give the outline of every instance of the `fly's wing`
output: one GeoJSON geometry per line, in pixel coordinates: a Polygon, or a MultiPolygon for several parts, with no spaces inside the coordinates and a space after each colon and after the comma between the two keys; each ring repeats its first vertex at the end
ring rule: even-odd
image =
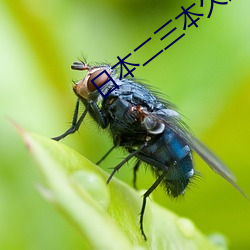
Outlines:
{"type": "Polygon", "coordinates": [[[196,138],[190,134],[186,134],[184,138],[182,137],[193,150],[210,166],[213,170],[224,178],[236,188],[241,194],[247,198],[248,198],[241,188],[237,185],[235,176],[233,174],[225,164],[209,149],[201,142],[196,138]]]}
{"type": "Polygon", "coordinates": [[[162,110],[159,114],[154,113],[153,116],[154,116],[156,120],[158,117],[159,122],[162,122],[165,126],[170,128],[172,130],[183,140],[211,167],[214,171],[220,175],[230,183],[244,196],[248,199],[247,195],[243,192],[241,188],[236,184],[236,179],[234,175],[222,161],[209,149],[201,142],[191,134],[182,122],[178,116],[174,115],[169,115],[169,111],[166,112],[166,115],[162,115],[162,110]]]}

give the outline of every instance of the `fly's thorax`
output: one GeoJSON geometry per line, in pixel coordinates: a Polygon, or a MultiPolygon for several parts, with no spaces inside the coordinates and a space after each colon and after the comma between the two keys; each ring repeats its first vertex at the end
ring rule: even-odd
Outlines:
{"type": "Polygon", "coordinates": [[[112,74],[112,70],[110,66],[106,65],[100,66],[93,66],[91,67],[84,63],[80,62],[74,62],[71,68],[77,70],[86,70],[88,71],[85,77],[74,85],[73,89],[76,95],[80,97],[82,99],[88,100],[89,99],[89,95],[95,91],[96,91],[96,86],[101,87],[109,78],[109,76],[107,76],[112,74]],[[91,82],[94,80],[95,85],[91,82]],[[105,70],[106,72],[108,74],[105,74],[105,70]]]}
{"type": "Polygon", "coordinates": [[[146,116],[142,122],[142,126],[151,134],[160,134],[164,131],[165,127],[164,123],[163,123],[160,121],[159,121],[152,116],[146,116]]]}
{"type": "Polygon", "coordinates": [[[180,119],[180,117],[179,113],[175,111],[170,109],[166,109],[165,107],[162,107],[162,109],[152,112],[143,111],[144,115],[142,122],[142,127],[146,129],[149,133],[150,134],[162,134],[165,128],[165,124],[169,121],[173,120],[180,119]]]}

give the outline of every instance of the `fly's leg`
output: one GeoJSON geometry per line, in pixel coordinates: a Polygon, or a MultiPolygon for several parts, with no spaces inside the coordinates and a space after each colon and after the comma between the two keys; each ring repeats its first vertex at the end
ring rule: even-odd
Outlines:
{"type": "Polygon", "coordinates": [[[140,229],[142,234],[144,238],[144,240],[147,240],[147,238],[143,228],[143,219],[146,206],[146,201],[147,197],[151,194],[162,181],[166,174],[166,172],[165,172],[161,175],[160,175],[150,188],[144,193],[143,198],[142,206],[140,214],[140,229]]]}
{"type": "Polygon", "coordinates": [[[144,144],[140,146],[137,150],[135,150],[131,153],[120,163],[114,168],[107,181],[107,185],[108,184],[116,172],[127,162],[133,157],[148,144],[146,143],[144,143],[144,144]]]}
{"type": "Polygon", "coordinates": [[[139,160],[137,160],[135,165],[133,169],[133,186],[136,190],[137,189],[136,186],[137,172],[141,163],[141,161],[139,160]]]}
{"type": "Polygon", "coordinates": [[[115,145],[101,158],[97,163],[96,161],[96,165],[98,165],[111,153],[116,146],[115,145]]]}
{"type": "Polygon", "coordinates": [[[80,117],[78,121],[77,118],[78,120],[79,104],[79,98],[76,103],[71,127],[64,133],[62,135],[52,138],[54,140],[58,141],[75,132],[78,130],[82,122],[88,111],[88,105],[80,117]]]}
{"type": "Polygon", "coordinates": [[[106,119],[105,115],[103,114],[97,105],[94,101],[89,101],[87,105],[86,104],[86,108],[84,111],[81,115],[79,119],[80,120],[76,120],[78,119],[79,107],[80,101],[78,98],[75,108],[72,123],[71,127],[64,133],[61,135],[57,137],[51,138],[54,140],[58,141],[62,139],[70,134],[75,133],[79,128],[87,113],[91,111],[94,114],[97,121],[101,126],[103,128],[104,128],[108,125],[106,119]]]}
{"type": "Polygon", "coordinates": [[[108,124],[107,121],[106,115],[103,113],[102,112],[98,106],[97,103],[92,100],[91,99],[88,103],[89,107],[89,111],[93,117],[94,117],[97,122],[103,129],[107,127],[108,124]]]}

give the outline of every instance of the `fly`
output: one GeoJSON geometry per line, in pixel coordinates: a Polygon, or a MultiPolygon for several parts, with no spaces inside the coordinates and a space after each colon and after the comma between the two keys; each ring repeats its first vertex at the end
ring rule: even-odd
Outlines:
{"type": "Polygon", "coordinates": [[[74,62],[71,68],[75,70],[87,70],[86,76],[74,85],[73,90],[78,98],[76,104],[71,127],[63,134],[52,139],[58,141],[78,130],[87,113],[89,113],[98,125],[103,129],[108,129],[112,136],[114,145],[98,163],[99,163],[116,147],[124,147],[129,154],[113,170],[107,181],[108,184],[116,172],[127,162],[134,157],[137,159],[134,169],[134,186],[136,181],[136,172],[142,163],[149,165],[157,178],[148,190],[144,193],[140,216],[140,229],[145,240],[146,240],[146,235],[143,228],[143,218],[146,206],[147,197],[152,193],[159,184],[163,185],[170,196],[175,197],[183,194],[189,184],[195,173],[194,164],[192,157],[192,151],[194,151],[216,172],[229,182],[240,192],[246,197],[244,193],[236,183],[235,177],[223,162],[202,143],[191,134],[181,119],[180,114],[175,110],[175,106],[168,101],[159,98],[143,84],[127,79],[119,79],[115,70],[108,65],[102,65],[90,66],[83,62],[74,62]],[[102,74],[105,70],[116,83],[118,87],[114,89],[112,83],[108,82],[108,78],[107,74],[102,74]],[[85,108],[84,112],[78,117],[80,102],[84,104],[85,108]],[[104,95],[99,92],[100,87],[104,95]],[[95,78],[95,84],[92,83],[95,78]]]}

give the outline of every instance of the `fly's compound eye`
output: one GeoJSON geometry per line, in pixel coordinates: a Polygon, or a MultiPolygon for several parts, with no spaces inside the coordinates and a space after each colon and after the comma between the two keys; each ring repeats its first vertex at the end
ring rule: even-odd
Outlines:
{"type": "MultiPolygon", "coordinates": [[[[92,92],[97,89],[96,88],[95,85],[98,87],[99,87],[105,83],[109,78],[107,74],[105,73],[104,69],[98,69],[91,73],[90,71],[89,76],[89,77],[87,81],[87,87],[90,92],[92,92]],[[93,79],[94,83],[93,85],[92,81],[93,79]]],[[[111,73],[106,70],[109,75],[111,73]]]]}
{"type": "Polygon", "coordinates": [[[165,128],[165,125],[162,123],[158,121],[152,117],[146,116],[148,117],[145,117],[142,123],[143,125],[149,133],[154,134],[159,134],[163,132],[165,128]]]}
{"type": "Polygon", "coordinates": [[[88,72],[86,76],[81,80],[74,85],[73,89],[77,96],[81,97],[87,100],[88,98],[90,93],[96,90],[96,88],[100,87],[107,82],[110,77],[111,72],[110,71],[107,67],[91,67],[86,64],[82,62],[74,62],[70,67],[74,70],[87,70],[88,72]]]}

